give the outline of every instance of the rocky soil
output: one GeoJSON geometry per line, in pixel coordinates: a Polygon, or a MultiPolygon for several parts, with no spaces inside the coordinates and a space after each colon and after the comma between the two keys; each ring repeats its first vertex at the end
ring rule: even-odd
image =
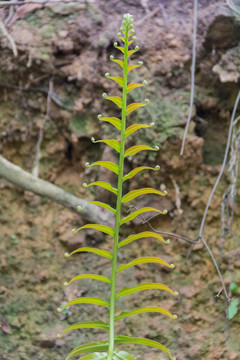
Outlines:
{"type": "MultiPolygon", "coordinates": [[[[91,142],[91,137],[98,139],[114,135],[111,127],[98,121],[97,114],[117,115],[116,108],[101,98],[102,91],[118,95],[118,88],[104,77],[105,73],[115,74],[119,68],[108,59],[111,54],[118,55],[113,45],[124,13],[128,12],[134,15],[137,40],[140,50],[132,61],[144,60],[144,66],[132,73],[132,81],[148,80],[149,87],[131,93],[133,102],[149,97],[151,105],[130,118],[130,122],[155,122],[155,127],[130,138],[128,145],[144,143],[159,145],[159,153],[142,153],[127,161],[126,170],[142,165],[153,166],[161,164],[161,172],[147,173],[132,180],[125,191],[144,185],[168,190],[168,196],[160,200],[155,197],[141,198],[135,205],[139,207],[148,205],[168,210],[168,215],[151,219],[151,226],[159,230],[175,233],[196,240],[205,206],[221,167],[232,109],[239,86],[240,17],[224,5],[224,1],[199,0],[195,104],[193,116],[183,158],[179,154],[189,103],[193,12],[192,1],[184,0],[143,1],[124,0],[92,1],[67,4],[24,5],[17,8],[0,8],[8,32],[15,43],[18,53],[15,57],[8,37],[0,35],[0,154],[30,173],[36,164],[36,147],[40,129],[44,127],[40,161],[38,165],[39,176],[84,199],[95,199],[113,202],[113,198],[105,192],[82,188],[82,183],[98,180],[114,181],[109,172],[94,168],[86,169],[85,163],[102,159],[114,161],[116,156],[107,148],[91,142]],[[47,97],[50,107],[47,111],[47,97]]],[[[67,301],[82,295],[108,298],[108,288],[93,281],[80,281],[65,289],[63,282],[80,273],[94,272],[110,276],[111,264],[91,254],[78,255],[66,260],[63,252],[85,245],[111,249],[111,239],[96,232],[84,232],[73,235],[71,229],[83,224],[81,217],[53,202],[18,188],[0,178],[0,360],[59,360],[65,358],[73,348],[86,342],[105,339],[107,335],[99,330],[75,331],[59,339],[55,336],[70,324],[84,320],[107,319],[105,310],[91,305],[75,306],[59,314],[55,309],[67,301]]],[[[121,249],[118,260],[125,263],[137,256],[150,255],[160,256],[176,265],[175,270],[167,271],[152,264],[131,268],[119,276],[118,288],[154,281],[165,283],[181,294],[176,298],[157,292],[143,292],[136,296],[122,298],[118,305],[118,310],[131,309],[137,306],[163,306],[179,316],[177,320],[170,320],[161,316],[142,314],[117,323],[117,334],[151,338],[167,346],[179,360],[225,359],[230,360],[240,359],[239,330],[239,312],[230,322],[226,321],[226,305],[223,293],[218,296],[221,284],[212,260],[202,243],[196,245],[186,261],[191,244],[174,238],[168,247],[150,239],[121,249]]],[[[204,230],[205,237],[219,265],[227,287],[232,281],[240,285],[240,252],[238,248],[229,267],[229,256],[235,247],[234,239],[228,236],[223,242],[224,255],[220,254],[222,196],[229,186],[230,178],[226,172],[212,201],[204,230]]],[[[128,350],[139,360],[164,360],[164,355],[149,348],[135,347],[128,350]]],[[[123,228],[123,236],[135,231],[148,230],[149,226],[139,219],[123,228]]],[[[232,229],[238,239],[240,232],[239,185],[232,229]]]]}

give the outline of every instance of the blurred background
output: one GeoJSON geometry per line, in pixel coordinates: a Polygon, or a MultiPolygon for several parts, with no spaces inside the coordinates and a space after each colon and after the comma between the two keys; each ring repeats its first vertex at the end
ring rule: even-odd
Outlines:
{"type": "MultiPolygon", "coordinates": [[[[150,98],[149,106],[129,116],[129,123],[155,123],[155,127],[129,137],[128,145],[140,144],[159,145],[160,152],[144,152],[126,161],[126,172],[137,166],[162,166],[159,172],[144,172],[126,184],[125,192],[140,187],[152,187],[168,191],[168,197],[147,196],[138,198],[134,206],[150,206],[168,210],[168,215],[156,217],[149,222],[155,229],[178,234],[196,241],[205,207],[220,170],[224,155],[232,109],[239,90],[240,54],[240,1],[199,0],[197,33],[195,97],[192,118],[183,156],[179,155],[189,107],[191,75],[193,14],[193,0],[151,0],[27,1],[0,1],[0,267],[0,360],[61,360],[77,345],[107,337],[99,330],[77,330],[57,340],[57,334],[71,323],[89,320],[106,319],[106,310],[89,305],[71,307],[60,314],[55,309],[75,297],[84,296],[108,297],[107,286],[91,281],[76,282],[66,289],[62,284],[78,274],[92,272],[110,276],[111,264],[93,254],[80,254],[65,260],[64,253],[85,245],[111,249],[112,239],[96,231],[88,230],[72,235],[71,230],[95,219],[109,224],[113,221],[100,208],[96,213],[86,209],[82,216],[69,210],[84,202],[95,199],[113,204],[115,199],[107,192],[93,187],[85,190],[81,184],[103,179],[114,184],[115,177],[108,171],[98,167],[86,168],[84,163],[102,160],[117,161],[115,153],[102,144],[93,144],[90,139],[114,138],[116,134],[111,126],[99,121],[97,115],[119,116],[116,107],[102,98],[102,92],[119,96],[119,88],[103,76],[106,72],[119,75],[119,67],[108,59],[112,53],[116,58],[121,56],[113,46],[125,12],[133,15],[139,52],[132,56],[133,63],[142,60],[144,65],[130,74],[131,80],[141,82],[146,78],[149,86],[131,91],[132,102],[150,98]]],[[[157,291],[149,291],[123,298],[118,303],[118,311],[139,306],[163,306],[179,316],[177,320],[170,320],[162,315],[144,314],[122,320],[117,324],[117,334],[146,337],[160,342],[169,348],[179,360],[225,359],[231,360],[240,359],[239,327],[240,255],[238,244],[240,229],[240,183],[238,175],[240,132],[236,121],[228,165],[210,205],[204,229],[204,236],[218,264],[228,291],[234,303],[226,320],[226,302],[219,277],[213,262],[203,243],[196,245],[189,254],[191,244],[173,237],[169,247],[147,238],[120,250],[119,259],[123,264],[138,256],[160,256],[176,265],[174,271],[168,271],[155,264],[143,265],[126,270],[118,279],[118,288],[137,285],[141,282],[163,282],[181,294],[175,298],[157,291]]],[[[131,352],[139,360],[166,360],[164,355],[149,348],[134,346],[131,352]]],[[[139,218],[123,227],[122,239],[131,233],[149,230],[149,225],[139,218]]]]}

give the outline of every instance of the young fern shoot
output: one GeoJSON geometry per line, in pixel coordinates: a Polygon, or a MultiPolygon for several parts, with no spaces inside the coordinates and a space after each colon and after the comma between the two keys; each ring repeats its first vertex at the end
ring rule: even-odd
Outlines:
{"type": "Polygon", "coordinates": [[[137,344],[149,346],[160,350],[167,354],[170,360],[175,359],[167,348],[158,342],[143,338],[132,337],[115,334],[115,323],[126,317],[138,314],[154,312],[163,314],[173,319],[177,317],[164,308],[155,306],[139,308],[116,315],[116,301],[121,297],[130,295],[140,291],[155,289],[166,291],[177,297],[178,292],[171,290],[168,286],[158,283],[146,283],[131,287],[125,287],[116,293],[116,279],[118,273],[136,265],[150,263],[156,263],[170,268],[174,268],[173,264],[168,263],[160,258],[151,256],[138,258],[126,264],[118,265],[118,249],[140,239],[151,237],[164,243],[169,243],[169,240],[165,240],[157,233],[147,231],[131,235],[120,241],[119,237],[120,227],[125,223],[132,220],[139,215],[149,211],[166,214],[167,210],[161,211],[148,206],[135,211],[121,219],[121,205],[127,203],[144,194],[153,194],[164,196],[168,193],[150,188],[143,188],[131,191],[123,196],[123,182],[127,181],[143,170],[159,170],[159,166],[153,167],[141,166],[124,175],[124,159],[144,150],[156,151],[159,147],[152,147],[145,145],[138,145],[125,149],[126,138],[138,130],[155,125],[136,124],[126,127],[126,119],[133,111],[148,104],[147,98],[144,103],[131,103],[127,105],[127,94],[136,88],[146,85],[146,80],[142,84],[134,83],[128,83],[128,74],[134,69],[142,65],[142,61],[135,65],[129,63],[129,57],[139,50],[137,46],[131,51],[128,47],[136,40],[132,23],[134,18],[129,14],[124,14],[122,26],[118,35],[123,45],[113,44],[123,55],[123,60],[115,59],[113,55],[109,59],[118,64],[122,70],[122,76],[110,76],[108,72],[104,76],[116,82],[122,89],[122,96],[109,96],[104,92],[103,97],[117,105],[121,110],[121,118],[98,116],[99,120],[107,122],[114,126],[121,134],[120,142],[114,139],[98,140],[92,139],[93,143],[102,142],[113,148],[120,155],[118,164],[108,161],[98,161],[92,164],[87,163],[86,166],[102,166],[115,173],[118,177],[117,189],[105,181],[97,181],[90,184],[84,184],[85,187],[96,185],[114,193],[116,197],[116,205],[115,209],[108,204],[97,201],[92,201],[88,204],[98,205],[112,212],[115,219],[115,227],[111,228],[105,225],[87,224],[72,232],[84,229],[96,229],[113,237],[113,248],[111,252],[94,248],[84,247],[78,249],[69,254],[64,254],[68,257],[79,252],[90,252],[104,257],[112,261],[112,274],[111,279],[104,276],[93,274],[78,275],[68,282],[66,286],[77,280],[86,279],[92,279],[109,284],[110,288],[109,302],[100,298],[86,297],[78,298],[71,301],[58,310],[62,311],[73,304],[93,304],[109,308],[109,321],[106,323],[98,320],[73,324],[66,329],[59,337],[71,330],[83,328],[96,328],[108,331],[109,335],[107,340],[85,344],[78,347],[71,351],[66,360],[76,355],[91,353],[80,358],[82,360],[135,360],[130,354],[116,348],[116,344],[137,344]]]}

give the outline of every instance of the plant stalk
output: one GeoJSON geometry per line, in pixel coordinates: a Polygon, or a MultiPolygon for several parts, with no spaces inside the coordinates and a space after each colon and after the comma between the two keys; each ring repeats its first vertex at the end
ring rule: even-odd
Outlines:
{"type": "Polygon", "coordinates": [[[123,78],[122,104],[121,129],[121,137],[120,148],[119,163],[118,186],[117,199],[116,208],[115,227],[114,244],[112,264],[111,292],[110,299],[110,308],[109,331],[109,344],[108,355],[107,360],[112,360],[113,356],[114,348],[115,324],[115,302],[116,286],[117,264],[118,247],[119,237],[121,210],[122,187],[123,181],[124,162],[125,142],[126,115],[127,99],[127,77],[128,55],[128,33],[129,29],[126,25],[125,41],[124,48],[124,55],[123,78]]]}

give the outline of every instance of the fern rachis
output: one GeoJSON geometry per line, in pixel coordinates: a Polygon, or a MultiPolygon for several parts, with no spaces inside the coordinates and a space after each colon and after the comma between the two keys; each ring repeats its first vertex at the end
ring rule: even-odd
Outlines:
{"type": "Polygon", "coordinates": [[[142,238],[152,237],[164,243],[169,243],[158,234],[148,231],[132,235],[120,241],[119,237],[120,227],[140,214],[149,211],[155,211],[163,214],[167,213],[150,207],[140,209],[121,219],[122,204],[127,203],[142,195],[151,193],[165,197],[166,193],[150,188],[144,188],[130,191],[123,196],[123,182],[127,181],[143,170],[159,170],[159,166],[152,168],[144,166],[139,167],[124,175],[124,159],[128,156],[133,156],[144,150],[156,151],[159,147],[152,147],[145,145],[133,146],[127,149],[125,148],[126,138],[131,135],[137,130],[153,126],[154,124],[147,125],[135,124],[126,128],[126,120],[128,115],[137,109],[148,104],[147,98],[144,103],[133,103],[127,104],[128,93],[136,88],[146,85],[146,80],[142,84],[128,83],[128,75],[130,71],[142,65],[142,61],[136,65],[128,63],[129,57],[138,50],[137,45],[134,50],[129,50],[129,46],[136,40],[133,28],[131,15],[125,13],[122,26],[118,35],[124,46],[114,43],[115,47],[123,53],[123,60],[115,59],[112,55],[110,59],[122,68],[122,77],[105,74],[107,78],[116,82],[122,89],[122,96],[109,96],[103,92],[103,98],[111,101],[121,109],[121,118],[97,116],[100,121],[106,121],[117,129],[121,133],[120,142],[114,139],[98,140],[92,139],[93,143],[102,142],[111,147],[120,154],[118,164],[107,161],[98,161],[92,164],[87,163],[86,166],[102,166],[115,173],[118,178],[117,188],[103,181],[96,181],[90,184],[84,184],[84,187],[99,186],[115,194],[116,198],[116,209],[109,205],[98,201],[93,201],[89,203],[98,205],[112,212],[115,217],[115,225],[114,229],[104,225],[92,224],[85,225],[73,232],[89,228],[98,230],[113,237],[113,248],[111,252],[94,248],[84,247],[65,255],[68,257],[79,252],[89,252],[106,258],[112,262],[112,272],[111,279],[104,276],[93,274],[78,275],[64,285],[68,286],[75,281],[83,279],[91,279],[107,283],[111,287],[109,302],[100,298],[84,297],[72,300],[58,310],[62,311],[69,306],[77,304],[92,304],[109,308],[109,322],[107,323],[98,320],[72,324],[60,336],[71,330],[83,328],[96,328],[105,330],[109,332],[108,340],[82,345],[76,348],[68,355],[67,359],[80,354],[91,353],[80,358],[84,360],[135,360],[132,356],[124,351],[116,350],[116,344],[139,344],[154,347],[166,353],[170,359],[174,359],[169,350],[158,342],[147,339],[115,335],[115,323],[128,316],[150,312],[160,313],[175,319],[176,315],[171,314],[168,310],[155,306],[139,308],[127,312],[123,312],[116,316],[115,306],[118,298],[149,289],[156,289],[166,291],[174,295],[179,295],[167,286],[159,283],[147,283],[128,288],[124,287],[116,293],[116,279],[118,273],[136,265],[148,263],[157,263],[170,268],[175,266],[159,258],[151,256],[142,257],[125,264],[118,265],[118,249],[142,238]]]}

